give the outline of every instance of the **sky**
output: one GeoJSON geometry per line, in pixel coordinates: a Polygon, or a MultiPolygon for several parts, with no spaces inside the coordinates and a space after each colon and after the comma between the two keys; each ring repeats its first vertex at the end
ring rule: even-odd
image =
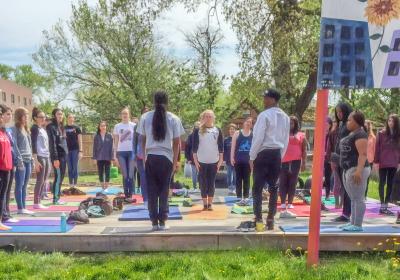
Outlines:
{"type": "MultiPolygon", "coordinates": [[[[52,26],[60,20],[64,21],[68,20],[71,15],[71,2],[78,2],[75,0],[0,0],[0,63],[15,66],[22,64],[34,64],[31,55],[39,48],[42,38],[42,31],[51,29],[52,26]]],[[[192,57],[193,53],[185,42],[183,33],[194,29],[197,24],[205,23],[207,12],[207,6],[202,6],[193,13],[188,14],[182,6],[175,6],[169,11],[163,14],[160,19],[156,22],[155,29],[157,36],[163,39],[163,47],[165,52],[183,60],[192,57]]],[[[235,51],[235,47],[237,40],[233,31],[227,23],[223,21],[222,15],[220,18],[220,27],[224,35],[220,50],[216,62],[216,69],[219,74],[229,76],[236,74],[239,70],[238,61],[238,56],[235,51]]],[[[89,0],[89,3],[95,3],[95,0],[89,0]]]]}

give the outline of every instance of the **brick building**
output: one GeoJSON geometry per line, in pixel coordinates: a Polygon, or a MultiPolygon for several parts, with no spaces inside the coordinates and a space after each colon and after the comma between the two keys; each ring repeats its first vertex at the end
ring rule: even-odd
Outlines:
{"type": "Polygon", "coordinates": [[[17,107],[24,107],[31,112],[33,108],[32,91],[31,89],[19,85],[12,81],[6,80],[0,78],[0,103],[12,108],[13,112],[17,107]]]}

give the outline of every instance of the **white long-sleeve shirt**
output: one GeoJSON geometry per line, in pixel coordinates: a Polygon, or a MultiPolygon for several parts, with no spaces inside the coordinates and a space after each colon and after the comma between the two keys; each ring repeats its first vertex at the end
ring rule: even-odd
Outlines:
{"type": "Polygon", "coordinates": [[[259,152],[269,149],[280,149],[282,158],[286,152],[288,144],[289,139],[290,127],[290,119],[284,111],[277,107],[272,107],[264,111],[258,116],[257,120],[253,129],[253,137],[252,144],[250,152],[250,160],[255,160],[259,152]]]}

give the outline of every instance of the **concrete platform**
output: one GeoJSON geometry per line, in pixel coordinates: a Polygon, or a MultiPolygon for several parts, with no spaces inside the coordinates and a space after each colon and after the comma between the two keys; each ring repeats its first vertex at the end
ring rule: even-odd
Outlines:
{"type": "MultiPolygon", "coordinates": [[[[279,225],[308,225],[308,218],[284,219],[276,218],[275,231],[258,233],[243,233],[235,230],[241,221],[251,220],[254,215],[239,215],[229,213],[226,219],[216,220],[193,220],[185,218],[190,208],[180,207],[183,219],[167,222],[171,229],[165,232],[150,232],[150,221],[117,221],[121,212],[114,212],[111,216],[89,220],[91,224],[75,226],[70,232],[62,234],[0,233],[0,247],[8,249],[49,252],[57,251],[68,252],[101,252],[124,251],[185,251],[208,250],[229,250],[241,248],[254,248],[277,249],[281,250],[301,248],[307,250],[308,233],[286,233],[279,230],[279,225]]],[[[393,249],[393,241],[400,242],[400,234],[384,234],[344,233],[321,233],[320,245],[321,251],[352,251],[381,250],[393,249]]],[[[395,217],[380,217],[365,220],[365,226],[386,224],[394,225],[395,217]]],[[[322,224],[335,224],[329,221],[337,215],[326,211],[321,219],[322,224]]],[[[222,203],[226,190],[217,190],[218,200],[222,203]]],[[[26,219],[45,219],[47,215],[42,213],[41,217],[22,217],[26,219]]],[[[197,195],[192,195],[196,202],[197,195]]]]}

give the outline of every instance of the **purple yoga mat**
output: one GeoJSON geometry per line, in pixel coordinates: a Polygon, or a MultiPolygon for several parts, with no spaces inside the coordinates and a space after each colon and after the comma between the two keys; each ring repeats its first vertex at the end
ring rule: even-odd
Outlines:
{"type": "Polygon", "coordinates": [[[29,220],[21,220],[17,223],[9,223],[5,222],[4,224],[8,226],[49,226],[59,226],[60,224],[60,219],[49,220],[31,219],[29,220]]]}

